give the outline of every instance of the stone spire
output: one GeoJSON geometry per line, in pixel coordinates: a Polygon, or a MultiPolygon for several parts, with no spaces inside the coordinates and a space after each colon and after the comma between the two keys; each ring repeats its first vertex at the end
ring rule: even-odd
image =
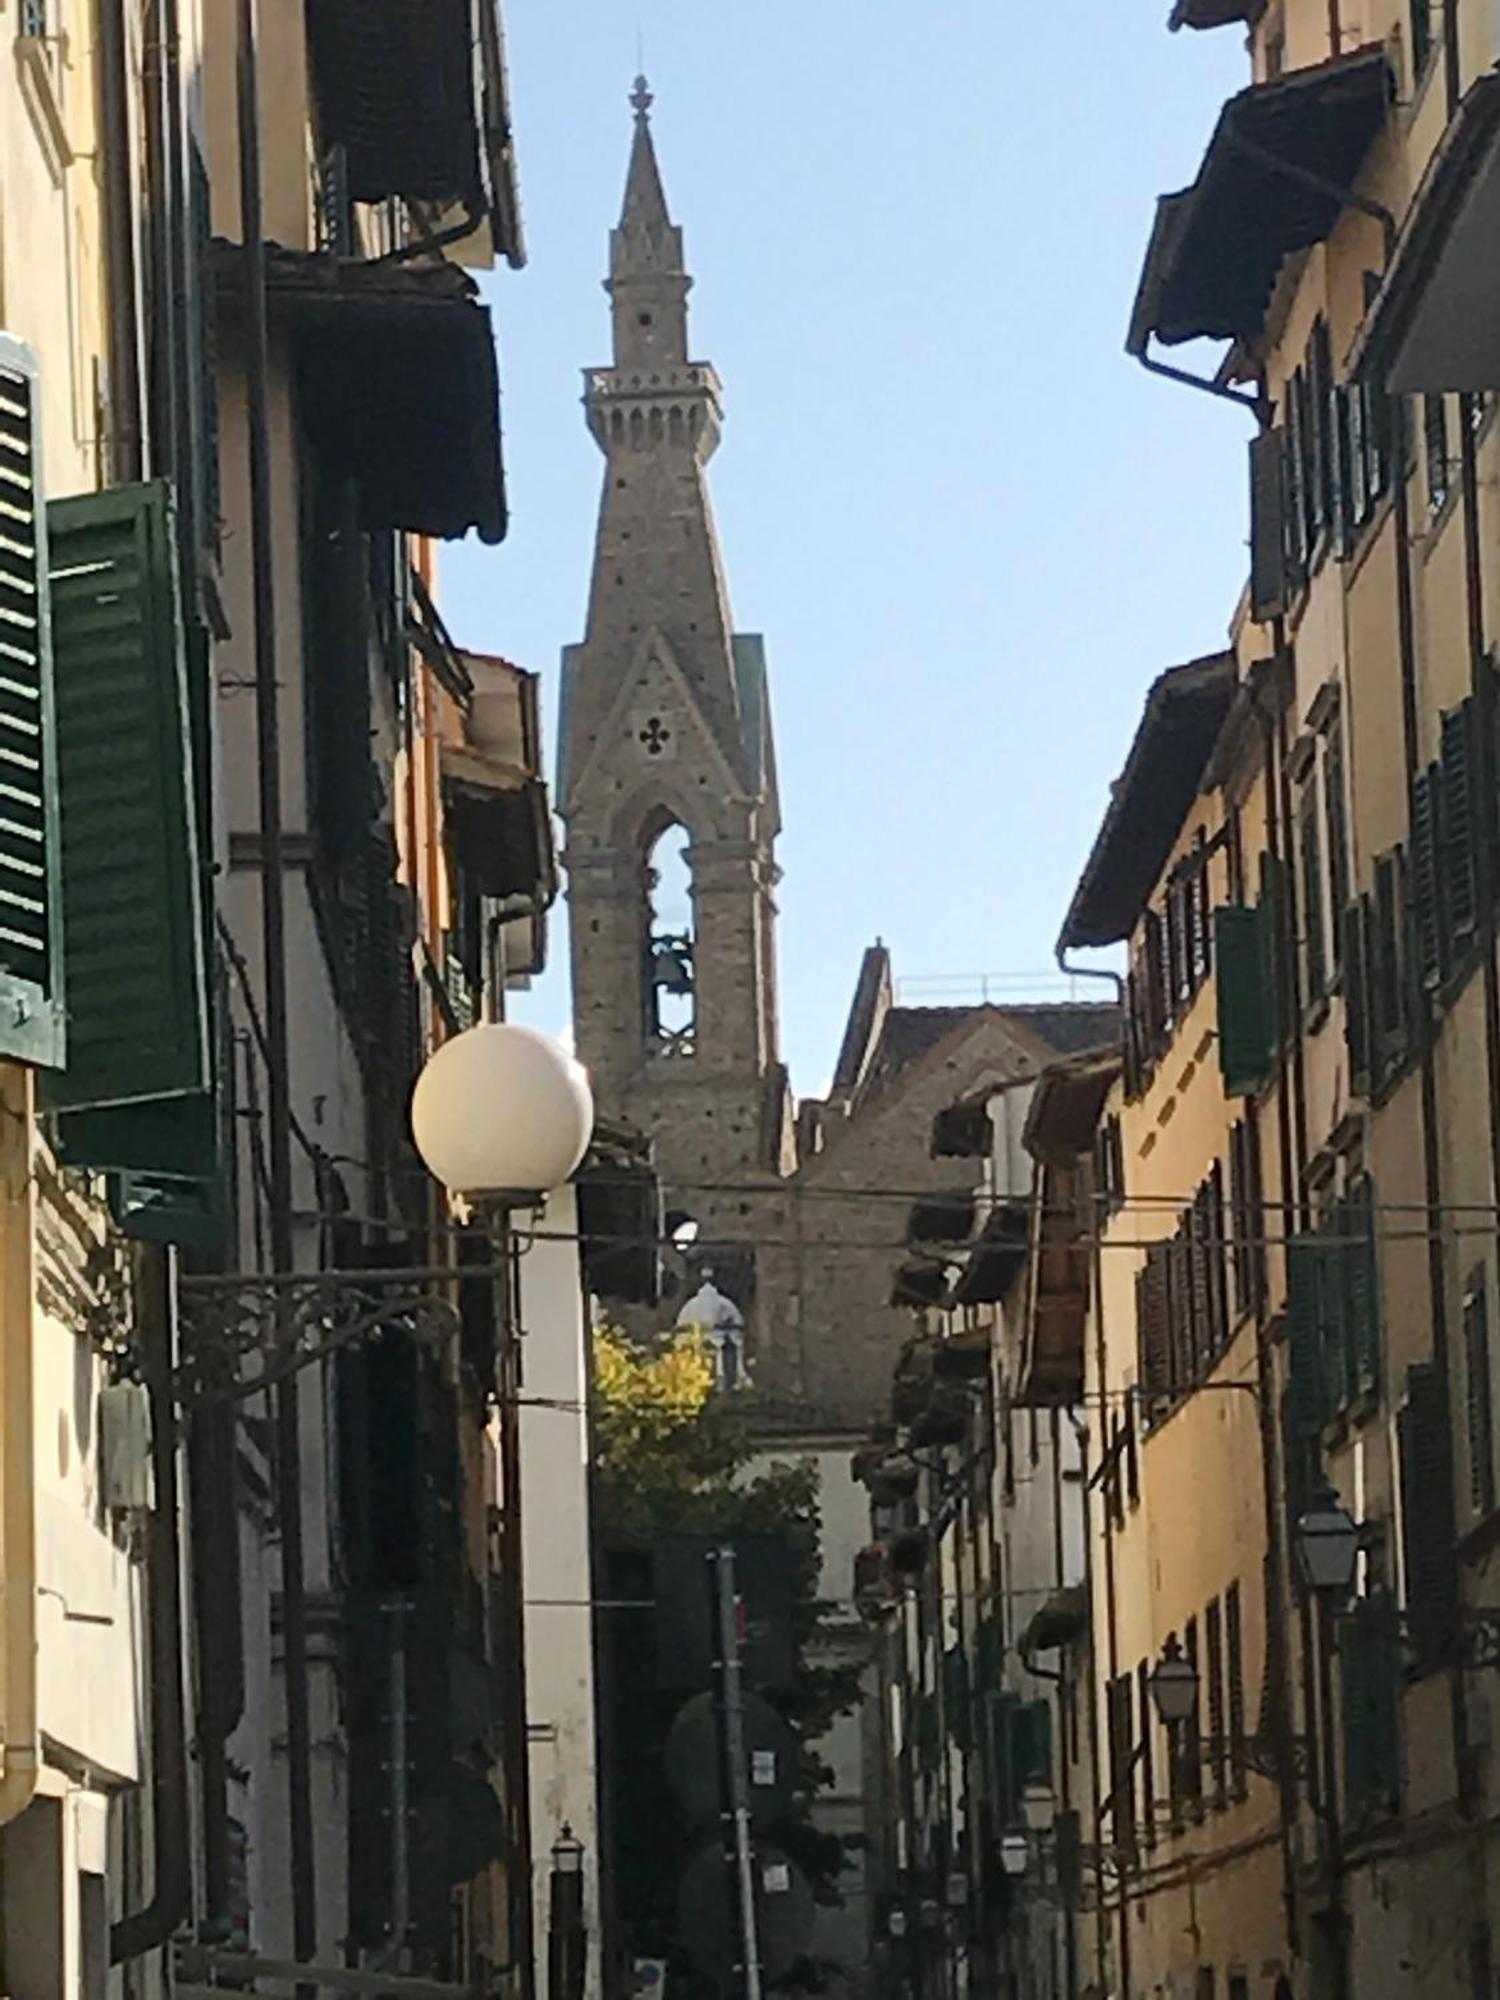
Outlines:
{"type": "MultiPolygon", "coordinates": [[[[640,78],[630,99],[634,120],[622,213],[611,234],[608,280],[614,341],[610,365],[585,371],[584,408],[605,466],[584,642],[564,653],[557,797],[565,823],[576,1035],[602,1107],[656,1137],[667,1182],[733,1178],[780,1158],[781,1109],[774,938],[778,806],[767,672],[760,637],[735,631],[705,471],[720,436],[720,385],[712,365],[692,357],[686,316],[689,287],[682,237],[666,202],[650,118],[651,92],[640,78]],[[684,847],[690,885],[680,903],[668,901],[669,857],[684,847]]],[[[726,1269],[723,1289],[746,1310],[726,1269]]]]}
{"type": "Polygon", "coordinates": [[[620,222],[610,235],[610,275],[605,284],[613,302],[614,362],[616,368],[686,366],[688,360],[687,297],[692,282],[686,272],[682,231],[671,219],[657,160],[649,113],[653,98],[643,76],[637,77],[630,101],[635,113],[635,126],[620,222]]]}

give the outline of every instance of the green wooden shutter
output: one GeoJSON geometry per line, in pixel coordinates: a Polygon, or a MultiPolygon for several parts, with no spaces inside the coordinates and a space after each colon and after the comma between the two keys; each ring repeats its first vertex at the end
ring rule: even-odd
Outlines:
{"type": "Polygon", "coordinates": [[[47,566],[47,520],[42,497],[37,365],[29,348],[0,334],[0,1055],[55,1068],[65,1059],[65,1027],[53,672],[47,566]]]}
{"type": "Polygon", "coordinates": [[[203,1091],[209,1083],[207,986],[187,678],[169,492],[159,481],[52,503],[48,515],[58,723],[65,954],[68,990],[68,1067],[49,1093],[54,1109],[117,1104],[203,1091]]]}
{"type": "Polygon", "coordinates": [[[1314,1239],[1318,1306],[1318,1338],[1325,1389],[1325,1411],[1331,1414],[1346,1408],[1353,1394],[1352,1346],[1345,1288],[1345,1214],[1342,1202],[1334,1204],[1314,1239]]]}
{"type": "Polygon", "coordinates": [[[1349,1057],[1351,1088],[1360,1095],[1368,1090],[1371,1072],[1372,1019],[1368,938],[1368,899],[1360,898],[1349,903],[1343,912],[1341,927],[1342,982],[1345,1007],[1345,1039],[1349,1057]]]}
{"type": "Polygon", "coordinates": [[[1442,839],[1443,894],[1451,945],[1455,954],[1461,952],[1473,937],[1477,920],[1475,821],[1471,766],[1472,702],[1467,700],[1441,717],[1442,839]]]}
{"type": "Polygon", "coordinates": [[[1399,1743],[1399,1698],[1401,1679],[1398,1629],[1392,1606],[1383,1597],[1360,1599],[1351,1612],[1339,1645],[1345,1808],[1352,1822],[1400,1809],[1399,1743]]]}
{"type": "Polygon", "coordinates": [[[1252,619],[1265,623],[1285,613],[1289,600],[1286,556],[1287,529],[1284,485],[1285,433],[1280,429],[1268,429],[1252,439],[1249,448],[1251,501],[1250,607],[1252,619]]]}
{"type": "Polygon", "coordinates": [[[1351,1181],[1342,1209],[1344,1241],[1344,1288],[1353,1373],[1352,1388],[1359,1395],[1377,1394],[1381,1382],[1383,1349],[1378,1222],[1372,1181],[1367,1173],[1351,1181]]]}
{"type": "Polygon", "coordinates": [[[1456,1630],[1458,1610],[1458,1580],[1453,1545],[1452,1439],[1446,1392],[1433,1367],[1423,1363],[1408,1370],[1406,1400],[1397,1417],[1406,1609],[1419,1665],[1429,1667],[1442,1661],[1456,1630]]]}
{"type": "Polygon", "coordinates": [[[1482,1264],[1469,1276],[1463,1304],[1463,1325],[1465,1376],[1465,1401],[1471,1510],[1475,1517],[1482,1520],[1495,1510],[1496,1501],[1493,1403],[1487,1299],[1487,1272],[1482,1264]]]}
{"type": "Polygon", "coordinates": [[[1286,1336],[1288,1360],[1288,1426],[1293,1437],[1313,1437],[1320,1434],[1324,1420],[1324,1385],[1319,1333],[1319,1261],[1322,1253],[1316,1237],[1301,1235],[1291,1238],[1287,1246],[1286,1336]]]}
{"type": "Polygon", "coordinates": [[[1219,1054],[1225,1089],[1230,1095],[1253,1095],[1265,1087],[1273,1071],[1274,1013],[1267,987],[1267,958],[1262,943],[1262,925],[1258,911],[1243,905],[1220,905],[1214,912],[1214,945],[1217,980],[1219,1054]]]}
{"type": "Polygon", "coordinates": [[[1444,958],[1440,892],[1438,819],[1440,772],[1436,767],[1414,774],[1411,783],[1410,821],[1411,827],[1411,876],[1413,895],[1413,921],[1419,971],[1423,983],[1431,988],[1440,982],[1444,958]]]}

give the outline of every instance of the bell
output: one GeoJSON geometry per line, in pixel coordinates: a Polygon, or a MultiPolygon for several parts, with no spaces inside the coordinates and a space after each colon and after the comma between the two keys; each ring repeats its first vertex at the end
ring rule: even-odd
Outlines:
{"type": "Polygon", "coordinates": [[[691,995],[693,988],[693,975],[690,959],[680,948],[668,943],[660,943],[653,949],[653,983],[658,989],[677,996],[691,995]]]}

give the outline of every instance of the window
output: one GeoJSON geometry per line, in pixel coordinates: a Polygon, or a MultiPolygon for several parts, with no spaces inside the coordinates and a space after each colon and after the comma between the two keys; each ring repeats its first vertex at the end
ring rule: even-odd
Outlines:
{"type": "Polygon", "coordinates": [[[693,1057],[696,1047],[696,978],[693,887],[689,834],[675,821],[660,828],[649,842],[644,868],[647,927],[645,943],[645,1033],[648,1046],[655,1054],[682,1059],[693,1057]]]}
{"type": "Polygon", "coordinates": [[[1381,1371],[1381,1307],[1377,1213],[1370,1176],[1352,1175],[1344,1194],[1328,1203],[1316,1229],[1293,1238],[1288,1247],[1287,1333],[1290,1419],[1295,1435],[1315,1438],[1327,1421],[1377,1392],[1381,1371]]]}
{"type": "Polygon", "coordinates": [[[1228,1230],[1230,1244],[1234,1310],[1238,1315],[1258,1312],[1265,1293],[1265,1254],[1259,1153],[1256,1134],[1248,1119],[1241,1119],[1232,1129],[1230,1139],[1230,1216],[1228,1230]]]}
{"type": "Polygon", "coordinates": [[[21,0],[19,19],[19,34],[26,38],[42,38],[47,36],[50,30],[47,0],[21,0]]]}
{"type": "Polygon", "coordinates": [[[1302,789],[1298,809],[1298,830],[1303,898],[1301,967],[1304,1007],[1312,1008],[1324,998],[1328,982],[1328,962],[1321,831],[1321,778],[1315,763],[1302,789]]]}
{"type": "Polygon", "coordinates": [[[1161,1415],[1160,1405],[1187,1393],[1212,1367],[1227,1345],[1230,1331],[1228,1253],[1222,1167],[1216,1162],[1189,1206],[1181,1213],[1175,1236],[1149,1246],[1136,1288],[1138,1378],[1152,1418],[1161,1415]]]}
{"type": "Polygon", "coordinates": [[[1127,1853],[1132,1852],[1136,1846],[1135,1797],[1135,1763],[1133,1677],[1127,1673],[1109,1683],[1107,1699],[1109,1745],[1110,1813],[1116,1846],[1127,1853]]]}
{"type": "Polygon", "coordinates": [[[1465,1401],[1471,1511],[1480,1519],[1494,1512],[1497,1503],[1486,1270],[1481,1265],[1471,1272],[1466,1285],[1463,1303],[1463,1335],[1465,1378],[1465,1401]]]}
{"type": "Polygon", "coordinates": [[[1150,1690],[1151,1661],[1143,1659],[1137,1669],[1137,1706],[1141,1724],[1140,1760],[1141,1828],[1143,1843],[1149,1847],[1155,1842],[1156,1791],[1154,1746],[1155,1712],[1150,1690]]]}
{"type": "Polygon", "coordinates": [[[1414,86],[1421,78],[1434,49],[1433,18],[1433,0],[1410,0],[1410,31],[1413,79],[1414,86]]]}
{"type": "MultiPolygon", "coordinates": [[[[1352,892],[1352,878],[1348,820],[1345,793],[1345,766],[1341,715],[1336,713],[1327,729],[1324,759],[1324,799],[1328,844],[1328,881],[1332,911],[1336,918],[1349,904],[1352,892]]],[[[1340,929],[1336,921],[1331,941],[1335,970],[1342,971],[1342,953],[1340,929]]]]}
{"type": "Polygon", "coordinates": [[[1142,921],[1132,954],[1126,992],[1127,1021],[1126,1038],[1127,1087],[1133,1097],[1146,1087],[1174,1032],[1191,1007],[1212,966],[1214,925],[1206,842],[1200,832],[1198,849],[1179,862],[1169,877],[1161,910],[1148,909],[1142,921]]]}
{"type": "Polygon", "coordinates": [[[1427,394],[1422,399],[1423,432],[1427,483],[1429,517],[1434,518],[1441,512],[1447,500],[1450,488],[1450,462],[1445,398],[1440,394],[1427,394]]]}

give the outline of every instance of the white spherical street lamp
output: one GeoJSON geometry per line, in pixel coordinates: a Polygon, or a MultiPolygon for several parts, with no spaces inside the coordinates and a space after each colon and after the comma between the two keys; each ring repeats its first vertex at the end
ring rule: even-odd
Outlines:
{"type": "Polygon", "coordinates": [[[492,1208],[529,1206],[566,1182],[582,1160],[593,1130],[593,1101],[585,1070],[559,1043],[532,1029],[494,1021],[467,1029],[440,1045],[417,1078],[410,1108],[415,1145],[429,1171],[452,1193],[492,1208]]]}

